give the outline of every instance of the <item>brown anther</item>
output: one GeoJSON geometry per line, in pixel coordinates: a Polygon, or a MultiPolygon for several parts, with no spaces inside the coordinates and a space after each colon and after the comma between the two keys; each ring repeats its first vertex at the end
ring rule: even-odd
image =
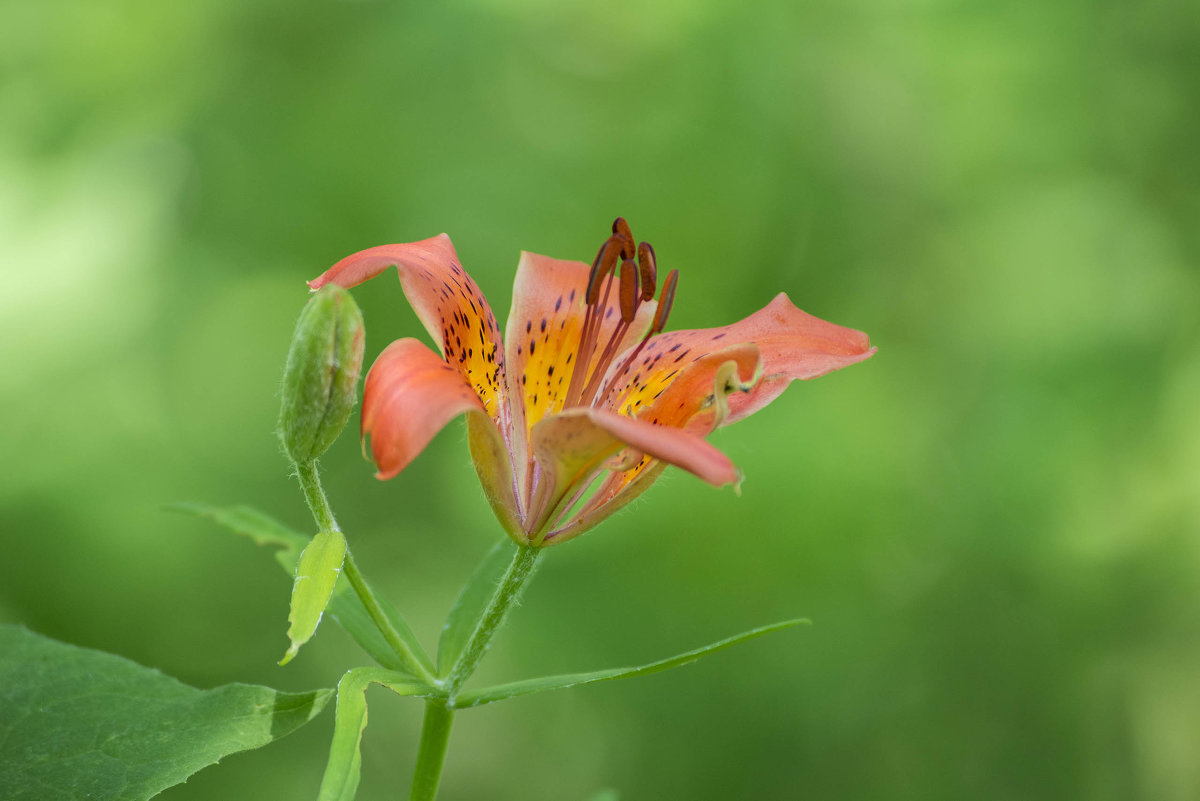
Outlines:
{"type": "Polygon", "coordinates": [[[637,258],[639,268],[641,285],[641,301],[647,301],[654,297],[656,289],[656,258],[652,246],[647,242],[643,242],[638,245],[637,258]]]}
{"type": "Polygon", "coordinates": [[[649,333],[650,337],[657,334],[663,330],[673,302],[678,276],[678,270],[673,269],[667,276],[661,293],[653,322],[649,333]]]}
{"type": "Polygon", "coordinates": [[[631,323],[634,318],[639,300],[638,294],[639,284],[639,271],[633,261],[629,259],[622,260],[620,271],[620,306],[623,323],[631,323]]]}
{"type": "Polygon", "coordinates": [[[586,304],[595,305],[599,299],[599,295],[604,278],[615,268],[622,246],[618,235],[613,235],[606,240],[601,247],[594,261],[589,278],[586,294],[586,304]]]}
{"type": "Polygon", "coordinates": [[[612,228],[613,234],[623,238],[621,256],[624,259],[631,259],[635,257],[636,253],[635,241],[630,228],[626,220],[622,217],[618,217],[613,223],[612,228]]]}

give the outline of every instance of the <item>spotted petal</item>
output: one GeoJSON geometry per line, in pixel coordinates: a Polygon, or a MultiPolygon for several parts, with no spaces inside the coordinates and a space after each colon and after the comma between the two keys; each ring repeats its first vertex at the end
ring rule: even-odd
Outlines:
{"type": "MultiPolygon", "coordinates": [[[[661,424],[684,427],[693,434],[703,436],[719,425],[727,425],[759,410],[778,397],[792,380],[813,378],[868,358],[875,353],[864,333],[815,318],[794,306],[783,292],[764,308],[735,324],[719,328],[671,332],[654,337],[618,380],[608,402],[623,413],[661,424]],[[752,370],[751,366],[760,357],[759,367],[752,370]]],[[[577,536],[644,492],[660,471],[651,455],[646,454],[629,469],[614,471],[602,483],[577,516],[555,535],[552,542],[577,536]]]]}
{"type": "Polygon", "coordinates": [[[369,371],[364,388],[362,415],[362,436],[370,438],[370,446],[380,479],[392,478],[407,467],[449,421],[462,414],[468,414],[471,446],[478,473],[488,498],[501,520],[510,531],[519,529],[511,473],[502,438],[494,423],[484,413],[483,403],[457,370],[416,339],[406,338],[395,341],[382,352],[369,371]]]}
{"type": "Polygon", "coordinates": [[[726,346],[739,343],[753,343],[761,353],[763,377],[750,392],[729,396],[729,413],[722,424],[728,425],[762,408],[779,396],[792,380],[814,378],[866,359],[875,353],[865,334],[809,315],[793,305],[785,293],[780,293],[766,307],[738,322],[724,327],[670,332],[654,337],[634,364],[620,377],[614,397],[619,398],[621,412],[643,415],[667,414],[659,395],[687,368],[726,346]]]}
{"type": "MultiPolygon", "coordinates": [[[[729,416],[730,400],[753,391],[761,375],[761,360],[758,348],[751,343],[727,347],[691,362],[658,396],[650,408],[645,409],[638,418],[655,424],[679,428],[696,437],[706,436],[729,416]]],[[[550,536],[547,541],[558,542],[577,536],[625,506],[650,487],[665,466],[652,455],[631,448],[632,460],[624,469],[613,470],[602,482],[577,515],[550,536]]]]}
{"type": "Polygon", "coordinates": [[[462,375],[478,396],[484,409],[503,430],[507,430],[507,411],[503,389],[505,385],[504,361],[499,330],[494,314],[479,288],[460,265],[449,236],[441,234],[432,238],[410,243],[385,245],[368,249],[344,258],[308,285],[315,290],[328,283],[351,287],[377,276],[393,265],[397,266],[400,280],[406,296],[429,333],[438,344],[446,360],[462,375]]]}

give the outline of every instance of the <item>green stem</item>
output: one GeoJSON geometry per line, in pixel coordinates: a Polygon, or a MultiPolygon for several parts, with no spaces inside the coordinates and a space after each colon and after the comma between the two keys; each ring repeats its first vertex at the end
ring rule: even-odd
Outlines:
{"type": "Polygon", "coordinates": [[[407,670],[428,685],[436,685],[437,679],[425,667],[393,625],[359,571],[348,545],[342,571],[366,609],[371,619],[395,654],[399,657],[407,670]]]}
{"type": "Polygon", "coordinates": [[[455,696],[469,677],[473,674],[496,633],[502,625],[509,610],[519,599],[527,582],[531,578],[542,553],[542,548],[526,545],[519,547],[505,574],[499,583],[495,592],[477,622],[461,654],[444,679],[451,705],[455,696]]]}
{"type": "Polygon", "coordinates": [[[320,530],[340,531],[322,487],[315,460],[295,464],[296,472],[312,515],[320,530]]]}
{"type": "Polygon", "coordinates": [[[447,697],[427,698],[426,708],[410,801],[435,801],[454,713],[454,698],[465,682],[474,672],[510,609],[517,603],[541,556],[542,549],[532,546],[520,546],[489,602],[478,619],[463,651],[441,683],[447,697]]]}
{"type": "Polygon", "coordinates": [[[420,744],[410,797],[410,801],[434,801],[437,795],[453,720],[454,712],[445,699],[431,698],[426,701],[420,744]]]}
{"type": "MultiPolygon", "coordinates": [[[[414,801],[434,801],[437,794],[454,715],[454,698],[476,669],[511,608],[518,602],[541,557],[542,548],[526,545],[519,548],[475,626],[461,654],[444,678],[440,681],[431,675],[397,632],[363,578],[348,548],[342,571],[386,641],[411,672],[433,687],[443,690],[444,694],[427,698],[421,738],[410,799],[414,801]]],[[[322,488],[315,461],[296,465],[297,475],[314,519],[321,530],[340,530],[322,488]]]]}
{"type": "MultiPolygon", "coordinates": [[[[437,682],[394,627],[362,575],[348,545],[343,565],[343,573],[381,634],[409,672],[432,686],[437,682]]],[[[315,461],[296,464],[297,475],[314,519],[321,530],[340,530],[331,509],[321,484],[315,461]]]]}

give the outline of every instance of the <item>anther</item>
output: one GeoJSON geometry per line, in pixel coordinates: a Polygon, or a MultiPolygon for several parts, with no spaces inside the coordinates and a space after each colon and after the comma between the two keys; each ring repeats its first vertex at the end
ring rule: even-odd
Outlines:
{"type": "Polygon", "coordinates": [[[649,334],[651,336],[659,333],[663,330],[673,302],[678,278],[678,270],[673,269],[666,278],[659,300],[655,315],[649,334]]]}
{"type": "Polygon", "coordinates": [[[647,301],[654,297],[656,289],[656,258],[652,246],[647,242],[643,242],[638,245],[637,256],[641,286],[641,301],[647,301]]]}
{"type": "Polygon", "coordinates": [[[586,294],[586,303],[593,306],[598,302],[601,285],[604,279],[616,266],[618,258],[623,247],[618,236],[614,234],[603,243],[594,261],[589,278],[586,294]]]}
{"type": "Polygon", "coordinates": [[[633,261],[629,259],[622,260],[620,271],[620,304],[622,321],[627,324],[633,321],[639,301],[638,293],[639,285],[639,271],[633,261]]]}
{"type": "Polygon", "coordinates": [[[626,220],[622,217],[619,217],[614,220],[612,227],[613,234],[623,238],[621,256],[624,259],[631,259],[635,257],[636,253],[635,242],[630,228],[626,220]]]}

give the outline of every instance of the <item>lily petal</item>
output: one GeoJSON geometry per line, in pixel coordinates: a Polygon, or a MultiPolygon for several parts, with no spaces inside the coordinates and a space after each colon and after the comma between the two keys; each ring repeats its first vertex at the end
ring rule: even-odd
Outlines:
{"type": "Polygon", "coordinates": [[[411,243],[384,245],[368,249],[344,258],[308,285],[315,290],[328,283],[351,287],[377,276],[393,265],[397,267],[402,288],[422,323],[438,345],[444,357],[475,391],[484,409],[503,430],[507,429],[508,411],[506,407],[504,359],[499,329],[494,314],[479,288],[461,266],[450,238],[445,233],[432,238],[411,243]]]}
{"type": "MultiPolygon", "coordinates": [[[[693,361],[662,390],[649,408],[642,410],[639,419],[654,423],[683,429],[692,435],[703,437],[722,424],[729,414],[731,398],[754,390],[761,373],[760,352],[755,344],[741,344],[727,347],[693,361]]],[[[644,480],[647,474],[659,475],[662,465],[643,452],[640,459],[624,470],[614,470],[600,485],[581,511],[578,520],[568,526],[576,535],[631,501],[647,489],[652,481],[644,480]]]]}
{"type": "Polygon", "coordinates": [[[619,409],[625,413],[666,412],[656,408],[656,400],[677,376],[691,366],[727,344],[754,343],[761,353],[763,377],[751,392],[729,396],[729,414],[722,424],[728,425],[762,408],[779,396],[792,380],[814,378],[869,358],[875,353],[865,333],[828,322],[808,314],[793,305],[785,293],[780,293],[766,307],[738,322],[724,327],[670,332],[654,337],[647,345],[638,361],[622,374],[612,397],[620,399],[619,409]]]}
{"type": "Polygon", "coordinates": [[[667,373],[667,382],[659,385],[651,397],[647,391],[653,384],[653,376],[644,384],[631,385],[627,396],[619,398],[621,410],[648,422],[687,429],[703,436],[722,424],[730,415],[729,400],[734,393],[746,393],[753,390],[762,373],[762,355],[755,343],[740,343],[718,349],[692,360],[684,360],[684,369],[667,373]]]}
{"type": "Polygon", "coordinates": [[[739,483],[740,473],[727,456],[700,437],[681,429],[657,425],[593,407],[577,407],[544,419],[534,426],[531,439],[534,455],[543,470],[542,486],[547,488],[534,506],[540,513],[532,528],[545,528],[566,511],[573,492],[584,489],[604,466],[604,462],[626,447],[632,447],[661,462],[677,466],[716,486],[739,483]]]}
{"type": "Polygon", "coordinates": [[[365,382],[362,415],[362,436],[370,438],[370,446],[380,479],[392,478],[407,467],[449,421],[463,413],[470,418],[470,441],[478,472],[489,500],[505,525],[512,530],[518,528],[512,477],[499,431],[484,411],[483,404],[458,371],[417,339],[407,338],[395,341],[382,352],[370,369],[365,382]]]}
{"type": "MultiPolygon", "coordinates": [[[[586,312],[585,296],[591,267],[583,262],[558,259],[522,251],[514,284],[513,301],[505,332],[506,360],[509,368],[512,398],[524,398],[525,422],[528,431],[545,416],[563,411],[565,396],[575,370],[581,331],[586,312]]],[[[657,304],[653,300],[640,304],[636,316],[616,349],[619,354],[642,338],[650,326],[657,304]]],[[[601,354],[620,321],[620,311],[614,298],[610,303],[597,339],[599,344],[588,365],[589,371],[595,368],[601,354]]]]}

